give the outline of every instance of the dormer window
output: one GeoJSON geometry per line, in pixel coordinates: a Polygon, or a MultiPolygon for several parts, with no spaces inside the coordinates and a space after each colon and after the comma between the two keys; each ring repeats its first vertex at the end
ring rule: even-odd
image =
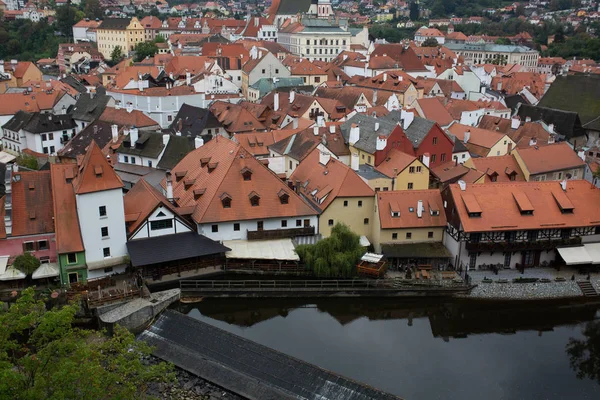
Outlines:
{"type": "Polygon", "coordinates": [[[177,171],[179,172],[175,172],[176,182],[178,182],[186,176],[187,171],[177,171]]]}
{"type": "Polygon", "coordinates": [[[249,196],[250,202],[252,207],[259,206],[260,202],[260,196],[254,191],[249,194],[249,196]]]}
{"type": "Polygon", "coordinates": [[[200,189],[195,189],[193,190],[194,200],[198,200],[206,191],[206,189],[204,188],[200,189]]]}
{"type": "Polygon", "coordinates": [[[226,193],[223,193],[220,198],[221,198],[223,208],[231,208],[231,201],[232,199],[230,195],[226,193]]]}
{"type": "Polygon", "coordinates": [[[98,178],[102,177],[103,171],[102,166],[95,166],[94,169],[95,176],[98,178]]]}
{"type": "Polygon", "coordinates": [[[391,212],[391,216],[395,218],[400,217],[400,213],[401,212],[393,211],[391,212]]]}
{"type": "Polygon", "coordinates": [[[288,204],[289,200],[289,196],[287,192],[286,192],[282,189],[278,194],[279,199],[281,204],[288,204]]]}
{"type": "Polygon", "coordinates": [[[211,158],[209,157],[205,158],[201,158],[200,161],[201,167],[205,167],[210,161],[211,158]]]}
{"type": "Polygon", "coordinates": [[[212,173],[217,167],[218,166],[218,162],[211,162],[213,163],[208,163],[208,173],[212,173]]]}
{"type": "Polygon", "coordinates": [[[187,190],[195,183],[195,179],[186,179],[184,182],[184,189],[187,190]]]}
{"type": "Polygon", "coordinates": [[[252,170],[246,167],[244,167],[241,171],[242,176],[244,181],[250,181],[252,177],[252,170]]]}

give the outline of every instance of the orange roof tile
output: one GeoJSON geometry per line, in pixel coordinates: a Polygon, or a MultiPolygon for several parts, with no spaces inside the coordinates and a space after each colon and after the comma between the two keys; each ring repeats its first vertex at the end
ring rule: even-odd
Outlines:
{"type": "Polygon", "coordinates": [[[548,172],[558,171],[566,169],[581,167],[585,165],[584,161],[580,158],[566,142],[557,143],[543,146],[533,146],[514,150],[522,159],[530,174],[536,174],[548,172]]]}
{"type": "Polygon", "coordinates": [[[481,147],[488,150],[505,137],[505,135],[494,131],[483,129],[461,124],[455,123],[448,128],[448,132],[454,136],[459,140],[464,142],[466,131],[470,131],[470,136],[466,144],[470,151],[469,144],[481,147]]]}
{"type": "Polygon", "coordinates": [[[417,102],[423,114],[423,117],[430,120],[435,121],[441,126],[446,126],[450,124],[455,118],[447,111],[442,102],[438,97],[432,97],[430,98],[426,98],[418,99],[417,102]]]}
{"type": "Polygon", "coordinates": [[[416,157],[403,152],[394,148],[389,151],[385,160],[378,165],[375,169],[385,175],[391,178],[394,178],[411,164],[417,159],[416,157]]]}
{"type": "Polygon", "coordinates": [[[133,110],[130,112],[123,108],[106,107],[99,120],[113,124],[116,124],[120,126],[135,126],[139,128],[154,127],[154,126],[158,127],[158,123],[139,110],[133,110]]]}
{"type": "Polygon", "coordinates": [[[210,105],[210,110],[224,127],[230,134],[264,130],[265,126],[248,110],[241,105],[220,101],[215,101],[210,105]]]}
{"type": "Polygon", "coordinates": [[[55,231],[53,206],[52,189],[50,171],[21,171],[17,172],[13,172],[13,177],[20,176],[20,180],[12,182],[12,236],[20,236],[47,233],[51,233],[55,231]]]}
{"type": "Polygon", "coordinates": [[[50,167],[52,183],[52,190],[54,210],[54,222],[56,233],[56,246],[58,254],[62,254],[74,252],[81,252],[85,250],[83,244],[80,230],[75,193],[71,180],[75,175],[77,171],[77,164],[58,164],[52,163],[50,167]]]}
{"type": "Polygon", "coordinates": [[[417,228],[442,227],[446,226],[446,218],[443,207],[443,203],[440,191],[436,189],[434,190],[417,190],[378,192],[377,195],[378,213],[382,229],[417,228]],[[419,199],[423,204],[423,210],[420,219],[417,212],[419,199]],[[399,212],[399,216],[393,216],[391,212],[399,212]]]}
{"type": "Polygon", "coordinates": [[[505,231],[543,229],[557,229],[577,227],[600,226],[600,216],[596,205],[600,203],[600,190],[591,186],[589,182],[582,180],[573,180],[567,182],[567,189],[564,193],[559,182],[524,182],[498,183],[479,185],[467,185],[465,191],[461,191],[457,183],[449,186],[464,232],[505,231]],[[470,218],[463,200],[465,195],[474,198],[481,209],[481,217],[470,218]],[[574,213],[562,213],[555,196],[564,196],[574,205],[574,213]],[[523,198],[521,207],[525,206],[533,208],[533,215],[522,215],[518,202],[523,198]]]}
{"type": "Polygon", "coordinates": [[[122,188],[123,184],[121,180],[107,160],[94,140],[93,139],[79,167],[76,177],[73,182],[76,195],[82,194],[122,188]]]}
{"type": "Polygon", "coordinates": [[[512,155],[503,155],[505,156],[483,157],[476,157],[471,159],[476,169],[485,173],[488,178],[486,181],[494,182],[525,181],[524,175],[515,159],[512,155]]]}

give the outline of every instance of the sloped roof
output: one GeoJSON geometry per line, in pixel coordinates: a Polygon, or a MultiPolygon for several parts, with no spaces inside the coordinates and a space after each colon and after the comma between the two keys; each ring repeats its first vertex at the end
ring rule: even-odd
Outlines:
{"type": "Polygon", "coordinates": [[[585,135],[585,130],[581,127],[581,122],[577,113],[556,109],[539,106],[535,106],[527,104],[520,104],[517,114],[524,122],[528,116],[533,121],[542,121],[548,124],[554,124],[554,131],[568,139],[585,135]]]}
{"type": "Polygon", "coordinates": [[[102,121],[120,126],[127,126],[129,127],[134,126],[138,128],[154,127],[158,127],[158,123],[139,110],[133,110],[129,112],[124,108],[106,107],[99,118],[102,121]]]}
{"type": "Polygon", "coordinates": [[[360,138],[353,146],[364,151],[372,155],[376,150],[376,140],[379,135],[389,136],[398,125],[397,123],[390,120],[391,119],[378,118],[362,114],[356,114],[341,125],[341,130],[346,142],[348,142],[351,127],[354,124],[358,125],[360,132],[360,138]],[[376,123],[380,124],[379,127],[376,131],[376,123]]]}
{"type": "MultiPolygon", "coordinates": [[[[430,120],[422,118],[415,116],[412,122],[405,131],[406,135],[413,145],[413,147],[417,147],[432,129],[437,122],[430,120]]],[[[383,118],[398,118],[396,114],[400,114],[397,112],[392,112],[387,116],[383,118]]]]}
{"type": "Polygon", "coordinates": [[[525,148],[521,148],[515,150],[520,156],[530,173],[535,174],[557,171],[574,168],[583,167],[585,163],[566,142],[561,142],[544,146],[533,146],[525,148]]]}
{"type": "Polygon", "coordinates": [[[482,157],[476,157],[471,159],[476,169],[484,173],[490,178],[494,173],[497,175],[496,182],[525,181],[525,178],[522,171],[514,157],[511,155],[503,155],[505,156],[482,157]],[[514,175],[514,179],[510,178],[514,175]]]}
{"type": "Polygon", "coordinates": [[[182,136],[198,137],[204,129],[223,127],[219,121],[209,109],[192,106],[184,103],[179,110],[169,128],[172,133],[180,132],[182,136]]]}
{"type": "Polygon", "coordinates": [[[471,144],[482,147],[489,150],[497,143],[505,137],[505,135],[491,130],[483,129],[461,124],[455,123],[448,128],[448,131],[459,140],[464,141],[466,131],[470,131],[470,137],[466,143],[466,147],[471,150],[469,146],[471,144]]]}
{"type": "Polygon", "coordinates": [[[388,177],[393,178],[400,173],[410,165],[418,158],[409,154],[403,152],[393,147],[388,153],[385,160],[380,163],[375,169],[388,177]]]}
{"type": "Polygon", "coordinates": [[[446,227],[446,216],[444,210],[440,191],[436,188],[431,190],[414,190],[379,192],[377,193],[378,213],[382,229],[417,228],[446,227]],[[417,209],[419,200],[423,201],[423,209],[422,216],[418,218],[417,209]],[[392,216],[392,212],[400,212],[398,217],[392,216]],[[432,211],[437,212],[437,215],[432,215],[432,211]]]}
{"type": "Polygon", "coordinates": [[[78,167],[77,177],[73,180],[73,184],[76,195],[115,189],[123,187],[123,183],[112,167],[108,162],[95,141],[92,140],[84,157],[78,167]]]}
{"type": "Polygon", "coordinates": [[[85,250],[81,235],[75,194],[72,182],[67,179],[74,176],[77,172],[77,165],[73,163],[60,164],[52,163],[50,168],[52,183],[52,188],[54,220],[56,235],[56,248],[58,254],[62,254],[76,252],[81,252],[85,250]]]}
{"type": "Polygon", "coordinates": [[[399,68],[409,72],[420,71],[425,71],[426,69],[421,61],[411,47],[400,44],[377,44],[370,58],[386,55],[398,62],[399,68]]]}
{"type": "Polygon", "coordinates": [[[338,197],[365,197],[374,196],[374,191],[359,176],[356,172],[346,165],[339,161],[332,158],[324,165],[320,163],[320,150],[315,148],[310,153],[300,164],[294,171],[290,178],[291,182],[298,182],[297,188],[314,206],[323,211],[338,197]],[[315,195],[311,194],[316,190],[315,195]]]}
{"type": "Polygon", "coordinates": [[[174,197],[179,207],[194,207],[192,218],[197,223],[207,223],[229,221],[252,220],[267,218],[287,217],[317,214],[306,202],[299,197],[274,173],[244,150],[240,145],[230,140],[218,136],[203,146],[193,151],[172,169],[174,197]],[[249,196],[253,191],[260,196],[260,203],[257,207],[250,204],[249,196]],[[224,208],[221,200],[221,196],[229,196],[231,200],[231,208],[224,208]],[[241,172],[246,168],[252,172],[251,180],[245,181],[241,172]],[[282,204],[279,196],[282,192],[290,198],[287,204],[282,204]],[[186,176],[178,182],[175,178],[178,173],[186,176]],[[184,183],[194,181],[186,188],[184,183]],[[201,160],[208,161],[201,164],[201,160]]]}
{"type": "Polygon", "coordinates": [[[168,170],[173,168],[188,154],[195,149],[195,143],[193,137],[170,135],[168,143],[157,166],[157,168],[168,170]]]}
{"type": "Polygon", "coordinates": [[[430,98],[426,98],[418,99],[417,102],[421,109],[424,115],[422,116],[425,118],[436,122],[442,126],[446,126],[450,124],[456,117],[452,116],[444,106],[441,100],[437,97],[432,97],[430,98]]]}
{"type": "Polygon", "coordinates": [[[57,152],[60,157],[75,159],[79,156],[83,156],[86,152],[88,147],[94,140],[102,150],[106,145],[112,142],[112,133],[111,124],[106,122],[97,120],[88,125],[88,126],[70,140],[62,149],[57,152]]]}
{"type": "Polygon", "coordinates": [[[249,111],[240,105],[238,104],[233,104],[221,101],[211,103],[210,110],[229,133],[249,132],[259,130],[264,130],[265,126],[249,111]]]}
{"type": "Polygon", "coordinates": [[[131,22],[129,18],[107,18],[102,21],[102,22],[98,27],[98,29],[117,30],[123,30],[127,28],[127,27],[130,23],[131,22]]]}
{"type": "Polygon", "coordinates": [[[12,190],[12,236],[20,236],[31,235],[55,232],[52,190],[50,171],[25,171],[13,172],[13,177],[19,175],[21,179],[12,182],[11,186],[12,190]]]}
{"type": "Polygon", "coordinates": [[[99,118],[112,98],[110,96],[99,94],[81,93],[74,106],[69,111],[73,119],[91,122],[99,118]]]}

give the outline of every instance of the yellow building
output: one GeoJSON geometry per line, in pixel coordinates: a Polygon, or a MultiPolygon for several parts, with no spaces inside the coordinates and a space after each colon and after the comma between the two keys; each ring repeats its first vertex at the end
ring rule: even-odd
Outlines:
{"type": "Polygon", "coordinates": [[[357,234],[371,240],[374,208],[374,191],[348,166],[316,148],[303,160],[290,177],[291,182],[297,183],[296,190],[320,212],[318,233],[327,238],[331,233],[332,228],[338,223],[342,223],[346,225],[357,234]]]}
{"type": "Polygon", "coordinates": [[[124,56],[128,55],[135,47],[139,43],[145,41],[144,28],[137,18],[135,17],[130,19],[124,18],[106,18],[97,29],[97,39],[98,49],[106,59],[110,59],[113,51],[115,47],[120,46],[124,56]]]}
{"type": "Polygon", "coordinates": [[[26,82],[33,81],[42,81],[43,79],[42,73],[34,63],[27,61],[21,61],[11,60],[0,65],[0,94],[5,93],[9,88],[22,87],[26,82]],[[2,79],[2,77],[6,77],[6,79],[2,79]]]}
{"type": "Polygon", "coordinates": [[[376,209],[373,227],[372,241],[375,252],[384,254],[391,264],[397,265],[402,264],[429,265],[436,266],[441,263],[448,263],[451,254],[442,243],[446,222],[440,190],[416,190],[410,191],[378,192],[375,204],[376,209]]]}
{"type": "Polygon", "coordinates": [[[392,186],[390,190],[425,190],[429,188],[429,168],[421,161],[416,157],[400,151],[396,149],[392,149],[388,153],[386,158],[375,169],[388,177],[392,178],[392,186]]]}

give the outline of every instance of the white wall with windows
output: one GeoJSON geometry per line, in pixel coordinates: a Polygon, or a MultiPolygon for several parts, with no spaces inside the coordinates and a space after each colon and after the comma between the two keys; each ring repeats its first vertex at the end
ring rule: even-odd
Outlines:
{"type": "Polygon", "coordinates": [[[198,224],[198,233],[203,235],[213,240],[247,240],[247,231],[288,229],[305,227],[306,225],[315,227],[315,232],[318,232],[318,218],[315,214],[311,216],[297,216],[281,218],[268,218],[257,220],[249,220],[225,222],[219,222],[202,224],[198,224]]]}
{"type": "Polygon", "coordinates": [[[192,230],[186,225],[173,213],[166,207],[160,205],[147,219],[130,238],[130,240],[160,236],[178,233],[191,232],[192,230]]]}

